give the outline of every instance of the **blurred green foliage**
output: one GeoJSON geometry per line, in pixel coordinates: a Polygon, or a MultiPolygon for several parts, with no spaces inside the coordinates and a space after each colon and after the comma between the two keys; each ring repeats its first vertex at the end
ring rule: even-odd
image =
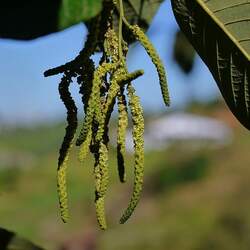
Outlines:
{"type": "Polygon", "coordinates": [[[0,169],[0,190],[10,190],[15,188],[17,184],[19,175],[20,175],[20,169],[16,167],[11,166],[11,167],[1,169],[1,166],[0,169]]]}
{"type": "Polygon", "coordinates": [[[149,178],[147,188],[152,192],[156,194],[161,194],[161,192],[174,189],[177,185],[183,185],[189,182],[195,181],[199,180],[205,176],[210,165],[208,156],[201,152],[201,153],[197,155],[197,151],[194,155],[184,152],[181,158],[172,159],[171,162],[166,161],[159,163],[159,165],[155,171],[149,178]]]}
{"type": "Polygon", "coordinates": [[[29,240],[47,249],[58,250],[65,244],[85,244],[90,231],[94,233],[92,239],[98,245],[97,249],[106,250],[126,249],[137,250],[163,250],[167,249],[174,250],[249,250],[250,216],[250,188],[249,184],[250,170],[250,160],[249,155],[250,139],[246,130],[236,127],[234,131],[236,136],[232,144],[222,148],[209,148],[195,149],[190,145],[176,145],[161,151],[147,152],[145,157],[146,167],[144,191],[142,199],[132,218],[124,225],[119,225],[118,220],[130,197],[133,180],[133,156],[128,154],[126,158],[128,169],[128,183],[122,184],[118,182],[115,150],[111,148],[110,159],[111,182],[106,203],[110,228],[104,233],[100,232],[96,222],[93,199],[94,193],[92,159],[88,158],[83,166],[78,163],[76,150],[72,155],[69,168],[69,192],[71,219],[68,224],[62,224],[58,212],[58,205],[56,189],[56,170],[58,151],[64,131],[64,124],[41,126],[28,129],[7,130],[0,134],[0,152],[28,154],[33,157],[29,166],[18,165],[18,174],[9,173],[1,174],[0,197],[0,215],[1,227],[8,229],[29,240]],[[14,188],[8,188],[8,181],[15,182],[14,188]]]}

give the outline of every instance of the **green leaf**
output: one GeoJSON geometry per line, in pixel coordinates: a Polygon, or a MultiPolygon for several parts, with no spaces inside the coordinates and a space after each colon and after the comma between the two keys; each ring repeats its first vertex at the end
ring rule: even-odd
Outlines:
{"type": "MultiPolygon", "coordinates": [[[[160,6],[163,1],[164,0],[123,0],[124,11],[125,17],[127,20],[131,25],[135,24],[139,25],[145,32],[148,29],[152,20],[160,6]]],[[[134,37],[131,33],[126,26],[124,26],[123,33],[123,35],[127,42],[131,43],[135,41],[134,37]]],[[[114,20],[114,24],[116,28],[116,30],[118,30],[119,10],[117,5],[117,11],[114,20]]]]}
{"type": "Polygon", "coordinates": [[[123,0],[125,14],[126,18],[131,24],[136,24],[143,25],[148,28],[150,24],[160,5],[163,1],[164,0],[123,0]]]}
{"type": "Polygon", "coordinates": [[[173,54],[173,58],[175,62],[177,62],[180,67],[184,73],[189,74],[192,70],[194,65],[195,53],[196,55],[195,51],[193,47],[187,39],[185,35],[184,35],[182,31],[178,30],[176,33],[174,45],[173,54]]]}
{"type": "MultiPolygon", "coordinates": [[[[132,25],[136,24],[138,25],[145,31],[148,29],[152,20],[160,6],[163,1],[164,0],[123,0],[124,14],[127,21],[132,25]]],[[[134,35],[131,34],[131,32],[125,24],[123,27],[123,37],[129,44],[135,41],[134,35]]],[[[114,12],[113,24],[116,31],[118,34],[119,22],[119,1],[117,0],[117,4],[115,9],[114,12]]],[[[91,23],[94,22],[94,23],[98,21],[98,18],[96,17],[85,23],[89,29],[91,23]]],[[[99,39],[98,43],[101,44],[104,42],[100,40],[99,39]]]]}
{"type": "Polygon", "coordinates": [[[46,0],[40,1],[26,0],[24,1],[3,1],[0,5],[0,37],[5,38],[20,39],[25,40],[32,39],[55,32],[82,21],[86,21],[98,14],[101,10],[101,6],[102,0],[46,0]]]}
{"type": "Polygon", "coordinates": [[[101,5],[102,0],[62,0],[59,17],[59,28],[62,29],[70,26],[79,22],[88,20],[93,17],[97,15],[100,12],[102,4],[101,5]]]}
{"type": "Polygon", "coordinates": [[[250,129],[250,4],[249,0],[229,0],[225,1],[221,0],[171,0],[174,13],[177,21],[180,27],[210,70],[227,104],[233,113],[237,118],[246,128],[250,129]]]}

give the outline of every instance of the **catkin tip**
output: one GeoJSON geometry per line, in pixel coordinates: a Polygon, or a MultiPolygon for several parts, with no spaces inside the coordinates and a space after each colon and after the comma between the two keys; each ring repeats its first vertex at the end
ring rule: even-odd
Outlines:
{"type": "Polygon", "coordinates": [[[96,211],[97,221],[99,225],[100,229],[104,230],[107,229],[107,225],[105,215],[104,201],[104,197],[101,197],[97,198],[95,202],[96,206],[96,211]]]}
{"type": "Polygon", "coordinates": [[[69,215],[61,215],[61,219],[63,223],[67,223],[69,219],[69,215]]]}

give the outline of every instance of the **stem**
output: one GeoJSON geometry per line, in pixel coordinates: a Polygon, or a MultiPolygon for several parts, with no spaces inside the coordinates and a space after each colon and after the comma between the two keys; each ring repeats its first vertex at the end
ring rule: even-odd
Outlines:
{"type": "Polygon", "coordinates": [[[123,20],[124,23],[129,29],[131,26],[124,16],[123,15],[122,21],[123,20]]]}
{"type": "Polygon", "coordinates": [[[118,37],[119,41],[118,39],[119,45],[119,59],[122,60],[123,60],[122,42],[123,38],[122,37],[122,28],[124,15],[123,0],[119,0],[119,10],[120,14],[119,19],[119,32],[118,37]]]}

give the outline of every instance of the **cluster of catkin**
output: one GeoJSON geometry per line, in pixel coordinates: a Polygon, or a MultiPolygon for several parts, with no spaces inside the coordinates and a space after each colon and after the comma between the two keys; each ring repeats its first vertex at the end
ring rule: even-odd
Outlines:
{"type": "MultiPolygon", "coordinates": [[[[144,142],[143,138],[144,128],[144,124],[143,111],[140,102],[140,98],[135,94],[135,90],[131,82],[142,75],[144,71],[138,70],[129,74],[126,65],[126,56],[128,49],[127,44],[121,36],[117,35],[113,27],[112,15],[116,7],[116,2],[105,0],[102,13],[89,24],[89,33],[83,49],[75,59],[61,66],[49,70],[45,72],[45,76],[54,75],[60,73],[64,73],[59,86],[59,90],[60,96],[67,110],[67,122],[66,133],[59,153],[57,182],[61,216],[63,221],[66,222],[68,218],[68,209],[66,177],[68,159],[70,151],[76,139],[75,145],[79,146],[79,158],[82,163],[89,152],[93,154],[95,161],[93,173],[95,181],[95,200],[97,220],[102,230],[107,227],[105,215],[105,197],[107,190],[109,178],[108,157],[108,145],[109,141],[108,130],[111,114],[116,103],[118,107],[117,152],[117,161],[119,177],[121,182],[125,182],[126,178],[126,173],[124,164],[124,160],[126,148],[126,133],[128,125],[128,112],[129,110],[132,118],[133,126],[132,130],[134,145],[134,186],[132,196],[127,208],[120,219],[120,223],[125,223],[133,212],[138,202],[142,190],[144,166],[144,142]],[[82,100],[84,108],[84,116],[79,135],[76,135],[78,125],[77,116],[77,108],[71,95],[69,89],[70,84],[75,77],[80,87],[79,93],[82,95],[82,100]],[[91,57],[97,50],[101,51],[102,55],[98,66],[96,68],[91,57]]],[[[132,35],[143,45],[155,66],[158,72],[164,102],[169,106],[169,99],[165,71],[161,61],[154,48],[144,33],[137,25],[130,25],[125,21],[132,35]]]]}

